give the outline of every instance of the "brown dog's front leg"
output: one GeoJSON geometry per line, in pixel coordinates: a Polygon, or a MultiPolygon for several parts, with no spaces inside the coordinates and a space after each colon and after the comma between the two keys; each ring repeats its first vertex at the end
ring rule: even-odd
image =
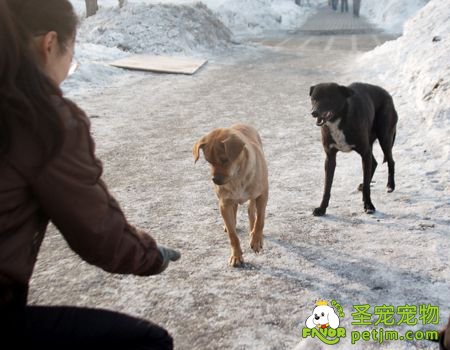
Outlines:
{"type": "Polygon", "coordinates": [[[362,156],[363,176],[363,195],[364,209],[366,213],[371,214],[375,212],[375,207],[371,201],[370,190],[370,186],[372,175],[372,150],[366,153],[362,156]]]}
{"type": "Polygon", "coordinates": [[[220,208],[221,214],[223,218],[226,229],[229,236],[231,248],[231,255],[229,259],[229,264],[235,267],[240,265],[244,262],[243,259],[239,239],[236,232],[236,228],[235,211],[233,203],[228,203],[220,202],[220,208]]]}
{"type": "Polygon", "coordinates": [[[263,232],[265,221],[265,212],[268,199],[268,194],[267,192],[256,198],[256,220],[253,229],[250,234],[251,238],[250,245],[251,249],[256,253],[258,253],[262,250],[263,246],[263,232]]]}
{"type": "Polygon", "coordinates": [[[326,212],[326,210],[329,204],[331,189],[333,181],[336,164],[336,155],[337,151],[334,149],[332,149],[327,152],[325,163],[325,180],[324,191],[322,201],[319,207],[314,209],[313,214],[315,216],[323,216],[326,212]]]}
{"type": "Polygon", "coordinates": [[[251,199],[248,206],[248,215],[249,221],[250,233],[253,232],[255,225],[257,212],[256,209],[256,200],[252,199],[251,199]]]}
{"type": "MultiPolygon", "coordinates": [[[[237,216],[238,204],[233,204],[234,218],[234,224],[231,224],[235,226],[233,227],[237,227],[237,216]]],[[[226,225],[224,225],[224,232],[228,232],[227,229],[226,225]]]]}

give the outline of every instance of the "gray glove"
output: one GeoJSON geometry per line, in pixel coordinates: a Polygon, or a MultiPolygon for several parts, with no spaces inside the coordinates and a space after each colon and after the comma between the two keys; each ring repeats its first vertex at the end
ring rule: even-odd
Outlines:
{"type": "Polygon", "coordinates": [[[168,266],[170,261],[177,261],[181,256],[180,252],[177,251],[163,246],[157,246],[157,247],[163,259],[163,264],[162,264],[160,272],[163,272],[168,266]]]}

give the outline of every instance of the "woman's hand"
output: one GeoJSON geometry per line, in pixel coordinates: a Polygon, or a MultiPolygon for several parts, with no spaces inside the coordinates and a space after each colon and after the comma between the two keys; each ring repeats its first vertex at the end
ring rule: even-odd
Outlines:
{"type": "Polygon", "coordinates": [[[161,267],[160,273],[164,271],[168,266],[170,261],[175,261],[179,260],[181,256],[180,252],[177,251],[163,246],[158,245],[157,247],[163,259],[163,263],[161,267]]]}

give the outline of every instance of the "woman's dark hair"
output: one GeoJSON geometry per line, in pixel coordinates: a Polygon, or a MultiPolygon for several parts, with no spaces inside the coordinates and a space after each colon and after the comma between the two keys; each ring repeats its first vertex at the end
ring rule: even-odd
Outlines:
{"type": "MultiPolygon", "coordinates": [[[[8,152],[11,142],[11,127],[17,123],[29,129],[42,147],[44,160],[47,160],[57,152],[62,143],[63,136],[60,116],[51,100],[54,95],[62,97],[62,93],[60,89],[42,70],[37,60],[37,56],[32,47],[33,37],[55,31],[62,51],[67,42],[75,37],[77,22],[77,18],[72,6],[68,0],[0,0],[0,157],[8,152]]],[[[77,112],[78,108],[70,101],[64,100],[72,112],[77,112]]]]}

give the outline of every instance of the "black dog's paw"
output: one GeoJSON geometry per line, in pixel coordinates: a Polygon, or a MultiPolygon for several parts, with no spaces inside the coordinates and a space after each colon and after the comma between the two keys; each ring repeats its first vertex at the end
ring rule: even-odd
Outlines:
{"type": "Polygon", "coordinates": [[[373,214],[376,210],[373,204],[371,203],[365,203],[364,205],[365,213],[369,214],[373,214]]]}
{"type": "Polygon", "coordinates": [[[395,189],[395,185],[390,185],[388,184],[386,188],[387,193],[392,193],[395,189]]]}
{"type": "Polygon", "coordinates": [[[326,209],[327,208],[323,208],[319,207],[314,209],[313,214],[315,216],[321,216],[325,215],[326,209]]]}

